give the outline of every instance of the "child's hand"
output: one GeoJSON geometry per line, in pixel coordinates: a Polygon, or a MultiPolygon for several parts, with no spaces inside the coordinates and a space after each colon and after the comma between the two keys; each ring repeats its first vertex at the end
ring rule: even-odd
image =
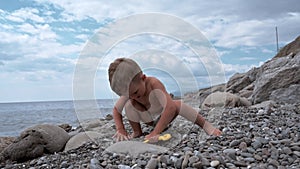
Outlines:
{"type": "Polygon", "coordinates": [[[219,129],[212,126],[212,124],[206,121],[203,128],[205,132],[209,135],[220,136],[222,133],[219,129]]]}
{"type": "Polygon", "coordinates": [[[212,133],[211,135],[218,136],[219,136],[223,133],[217,128],[215,128],[212,133]]]}
{"type": "Polygon", "coordinates": [[[130,138],[127,133],[126,131],[117,131],[113,137],[116,141],[117,142],[127,140],[131,139],[130,138]]]}
{"type": "Polygon", "coordinates": [[[149,143],[154,143],[158,142],[158,139],[160,135],[152,132],[150,134],[145,136],[145,140],[149,140],[149,143]]]}

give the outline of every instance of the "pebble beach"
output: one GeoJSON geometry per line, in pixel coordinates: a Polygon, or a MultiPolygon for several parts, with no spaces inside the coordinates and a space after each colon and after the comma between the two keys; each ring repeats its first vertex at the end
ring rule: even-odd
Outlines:
{"type": "MultiPolygon", "coordinates": [[[[128,169],[133,168],[137,169],[148,168],[190,168],[266,168],[271,169],[300,168],[300,104],[288,104],[282,105],[276,104],[271,106],[258,108],[256,107],[221,108],[200,112],[210,121],[211,121],[223,131],[222,135],[218,137],[214,136],[207,136],[202,129],[179,117],[175,120],[170,128],[174,128],[189,129],[182,136],[179,142],[169,147],[167,151],[158,154],[148,153],[143,153],[136,156],[132,156],[126,153],[122,154],[113,153],[106,151],[107,143],[102,145],[101,142],[89,142],[76,149],[65,152],[60,152],[53,154],[46,154],[38,158],[20,163],[13,162],[9,162],[0,165],[0,168],[10,169],[17,168],[28,168],[32,169],[39,168],[85,168],[98,169],[105,168],[128,169]]],[[[112,130],[110,127],[106,130],[112,130]]],[[[145,130],[151,130],[146,128],[145,130]]]]}

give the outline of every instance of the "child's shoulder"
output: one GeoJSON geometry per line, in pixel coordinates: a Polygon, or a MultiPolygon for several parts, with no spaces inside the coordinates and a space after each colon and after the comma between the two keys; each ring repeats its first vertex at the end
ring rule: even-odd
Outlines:
{"type": "Polygon", "coordinates": [[[160,82],[160,80],[155,77],[149,76],[151,77],[147,77],[148,81],[154,83],[152,82],[156,83],[154,82],[160,82]]]}
{"type": "Polygon", "coordinates": [[[148,79],[148,81],[151,86],[158,85],[158,84],[161,85],[162,83],[160,80],[155,77],[147,77],[148,79]]]}

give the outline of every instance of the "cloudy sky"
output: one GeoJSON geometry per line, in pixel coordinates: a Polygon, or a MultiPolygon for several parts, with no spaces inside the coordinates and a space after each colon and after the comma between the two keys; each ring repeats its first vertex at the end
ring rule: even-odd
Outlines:
{"type": "MultiPolygon", "coordinates": [[[[164,16],[168,15],[177,18],[177,24],[182,21],[195,28],[202,33],[204,41],[209,41],[219,59],[217,64],[224,72],[225,80],[236,72],[245,72],[253,67],[258,66],[276,54],[275,26],[279,29],[279,45],[283,46],[296,38],[300,33],[300,8],[297,0],[262,0],[243,1],[239,0],[209,1],[192,0],[188,1],[175,1],[171,0],[161,1],[110,1],[88,0],[84,1],[74,0],[54,0],[50,1],[42,0],[11,0],[0,2],[0,102],[36,101],[49,100],[73,100],[73,86],[81,85],[79,89],[83,94],[85,89],[93,95],[96,99],[111,98],[113,94],[110,90],[106,71],[110,62],[119,57],[131,57],[137,59],[142,66],[149,66],[144,70],[147,74],[157,76],[163,81],[170,92],[176,92],[181,85],[181,76],[191,75],[199,88],[208,86],[212,84],[210,71],[204,58],[195,57],[195,51],[180,39],[176,39],[172,33],[146,33],[133,36],[137,28],[142,29],[143,24],[157,29],[164,27],[168,32],[172,27],[179,35],[187,35],[187,27],[183,28],[171,22],[169,26],[159,22],[165,17],[160,17],[155,21],[140,18],[134,22],[127,22],[126,27],[119,26],[120,31],[132,31],[129,37],[123,39],[112,45],[109,51],[100,56],[96,56],[96,61],[90,59],[88,63],[93,63],[96,73],[92,74],[92,90],[87,89],[84,80],[74,78],[81,70],[76,70],[81,57],[88,51],[101,48],[93,41],[102,41],[98,45],[105,44],[113,35],[111,30],[114,24],[118,25],[123,18],[150,13],[160,14],[164,16]],[[167,65],[171,69],[162,69],[162,65],[167,65]],[[107,35],[105,40],[101,37],[106,31],[107,35]]],[[[80,99],[89,99],[91,94],[80,95],[80,99]]],[[[207,49],[202,48],[206,53],[207,49]]]]}

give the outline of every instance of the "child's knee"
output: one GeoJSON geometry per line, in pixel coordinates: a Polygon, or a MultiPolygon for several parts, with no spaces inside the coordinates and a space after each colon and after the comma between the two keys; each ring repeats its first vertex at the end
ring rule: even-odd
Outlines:
{"type": "Polygon", "coordinates": [[[137,110],[135,109],[131,102],[132,101],[128,101],[125,105],[125,114],[127,118],[131,121],[135,122],[139,122],[140,120],[139,114],[137,110]]]}

